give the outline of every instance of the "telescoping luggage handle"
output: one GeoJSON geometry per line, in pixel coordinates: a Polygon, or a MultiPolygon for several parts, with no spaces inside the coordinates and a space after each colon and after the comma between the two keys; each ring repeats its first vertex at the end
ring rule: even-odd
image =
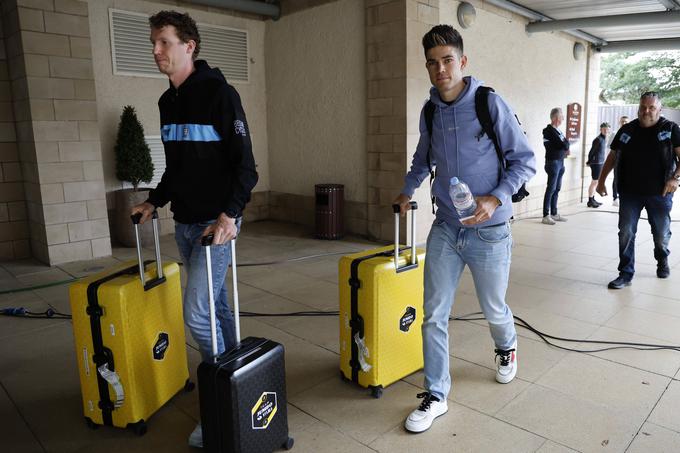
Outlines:
{"type": "Polygon", "coordinates": [[[139,271],[140,278],[145,291],[150,289],[164,282],[165,278],[163,274],[163,270],[160,251],[158,224],[158,214],[156,210],[153,210],[152,219],[157,271],[157,277],[147,282],[145,278],[145,267],[142,258],[141,241],[140,239],[139,224],[142,217],[142,213],[138,213],[131,216],[132,221],[134,225],[136,242],[139,271]]]}
{"type": "MultiPolygon", "coordinates": [[[[209,303],[212,350],[213,360],[217,361],[218,355],[216,325],[216,314],[213,289],[211,253],[211,245],[214,238],[214,234],[210,234],[201,238],[201,244],[205,249],[209,303]]],[[[230,239],[233,295],[232,294],[235,326],[236,341],[237,347],[241,340],[240,333],[239,302],[238,293],[235,248],[236,239],[230,239]]]]}
{"type": "Polygon", "coordinates": [[[418,208],[417,202],[413,201],[409,202],[411,214],[410,213],[411,221],[411,260],[410,264],[399,267],[398,263],[399,255],[399,228],[400,204],[393,204],[392,206],[394,214],[395,236],[394,249],[394,262],[396,271],[399,272],[407,270],[417,266],[418,264],[416,260],[416,229],[415,212],[418,208]]]}

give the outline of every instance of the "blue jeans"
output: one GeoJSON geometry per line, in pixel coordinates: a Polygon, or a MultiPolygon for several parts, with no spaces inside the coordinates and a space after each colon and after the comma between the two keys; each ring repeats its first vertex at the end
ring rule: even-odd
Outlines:
{"type": "MultiPolygon", "coordinates": [[[[205,251],[200,242],[203,232],[207,226],[215,221],[187,224],[175,223],[175,237],[187,277],[187,283],[183,299],[184,320],[189,329],[192,336],[198,344],[200,352],[204,361],[208,361],[213,357],[210,323],[209,300],[205,251]]],[[[236,340],[234,319],[228,303],[227,286],[225,282],[227,271],[231,261],[231,251],[229,242],[222,245],[211,245],[212,280],[215,302],[217,343],[218,355],[236,346],[236,340]]],[[[237,219],[237,227],[240,231],[241,220],[237,219]]]]}
{"type": "Polygon", "coordinates": [[[654,256],[657,261],[665,259],[670,253],[668,246],[671,237],[670,224],[670,212],[672,208],[672,194],[648,196],[639,196],[620,193],[619,220],[618,224],[619,230],[619,264],[618,269],[621,276],[630,279],[634,276],[635,253],[635,238],[642,208],[646,208],[648,220],[651,227],[654,245],[654,256]]]}
{"type": "Polygon", "coordinates": [[[565,171],[563,159],[546,160],[544,168],[548,176],[547,185],[544,197],[543,208],[543,216],[552,215],[557,215],[557,209],[558,195],[561,188],[562,178],[565,171]]]}
{"type": "Polygon", "coordinates": [[[497,349],[510,349],[516,340],[516,334],[512,313],[505,300],[510,268],[512,238],[509,223],[480,228],[461,228],[436,219],[428,236],[424,275],[424,318],[422,327],[424,360],[425,389],[442,401],[447,398],[450,388],[448,326],[456,290],[465,265],[469,266],[473,278],[481,309],[489,324],[491,335],[497,349]]]}

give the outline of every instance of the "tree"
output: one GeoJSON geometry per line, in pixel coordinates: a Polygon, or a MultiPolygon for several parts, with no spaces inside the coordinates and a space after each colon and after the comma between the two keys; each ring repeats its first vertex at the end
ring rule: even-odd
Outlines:
{"type": "Polygon", "coordinates": [[[602,90],[600,96],[601,101],[607,104],[613,101],[622,101],[629,104],[637,104],[641,94],[647,91],[656,91],[662,100],[664,106],[672,108],[680,108],[680,52],[648,52],[637,54],[631,52],[615,53],[603,58],[601,64],[602,69],[600,83],[602,90]]]}
{"type": "Polygon", "coordinates": [[[150,182],[153,176],[154,166],[151,157],[149,148],[145,141],[143,128],[137,117],[134,107],[128,105],[124,107],[119,123],[116,144],[114,149],[116,158],[116,177],[122,181],[127,181],[131,183],[136,192],[140,182],[150,182]]]}

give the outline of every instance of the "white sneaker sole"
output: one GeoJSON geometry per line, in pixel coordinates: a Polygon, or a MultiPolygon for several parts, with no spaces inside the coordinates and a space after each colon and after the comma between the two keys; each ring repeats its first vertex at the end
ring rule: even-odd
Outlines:
{"type": "Polygon", "coordinates": [[[512,373],[508,375],[502,375],[497,372],[495,378],[498,383],[502,384],[506,384],[511,382],[516,376],[517,371],[518,367],[517,350],[517,342],[515,342],[513,346],[515,358],[515,365],[512,373]]]}
{"type": "Polygon", "coordinates": [[[496,381],[501,384],[505,384],[509,383],[515,378],[517,369],[517,365],[515,368],[514,372],[509,375],[505,376],[501,375],[497,373],[496,376],[496,381]]]}
{"type": "Polygon", "coordinates": [[[448,411],[448,406],[447,406],[445,411],[439,414],[434,417],[429,425],[425,426],[419,426],[409,425],[409,422],[408,417],[405,422],[404,426],[407,431],[414,434],[421,433],[428,430],[432,425],[437,418],[447,413],[448,411]]]}

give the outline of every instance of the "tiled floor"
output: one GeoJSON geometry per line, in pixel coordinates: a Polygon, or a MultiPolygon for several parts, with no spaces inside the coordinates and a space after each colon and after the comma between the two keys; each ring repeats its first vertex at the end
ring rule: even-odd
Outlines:
{"type": "MultiPolygon", "coordinates": [[[[295,440],[294,452],[418,452],[422,451],[471,452],[680,452],[680,351],[639,351],[626,349],[580,354],[548,346],[534,334],[519,328],[519,376],[509,385],[495,384],[492,345],[484,321],[451,322],[451,367],[454,383],[447,412],[426,434],[410,435],[402,427],[404,417],[416,406],[423,375],[412,375],[386,389],[381,400],[372,399],[367,391],[340,380],[338,368],[338,325],[336,317],[243,318],[242,335],[264,336],[285,344],[286,352],[290,431],[295,440]]],[[[617,274],[617,216],[603,212],[608,205],[597,211],[574,207],[568,222],[546,227],[536,219],[519,220],[513,225],[514,249],[508,300],[514,313],[544,332],[560,337],[680,345],[680,234],[671,239],[672,276],[666,280],[656,279],[649,227],[641,220],[637,252],[637,274],[632,286],[619,291],[608,290],[605,284],[617,274]]],[[[68,320],[35,320],[0,317],[0,452],[170,452],[191,451],[185,443],[199,416],[197,392],[180,394],[150,419],[148,433],[142,437],[114,428],[88,429],[83,422],[71,324],[68,320]]],[[[337,262],[341,253],[374,247],[363,240],[321,241],[312,239],[309,230],[287,224],[264,222],[245,225],[238,244],[240,263],[268,262],[309,255],[330,254],[310,259],[239,269],[242,310],[274,313],[337,309],[337,262]]],[[[48,268],[31,261],[0,264],[0,291],[59,282],[106,268],[116,262],[136,258],[133,249],[114,249],[114,257],[48,268]]],[[[70,313],[66,283],[28,291],[0,294],[0,308],[22,306],[38,312],[50,307],[70,313]]],[[[471,279],[468,273],[463,276],[453,312],[458,315],[479,311],[471,279]]],[[[173,237],[162,237],[162,249],[168,259],[178,259],[173,237]]],[[[194,372],[200,356],[190,340],[186,349],[194,372]]],[[[566,347],[597,349],[599,345],[561,342],[566,347]]]]}

